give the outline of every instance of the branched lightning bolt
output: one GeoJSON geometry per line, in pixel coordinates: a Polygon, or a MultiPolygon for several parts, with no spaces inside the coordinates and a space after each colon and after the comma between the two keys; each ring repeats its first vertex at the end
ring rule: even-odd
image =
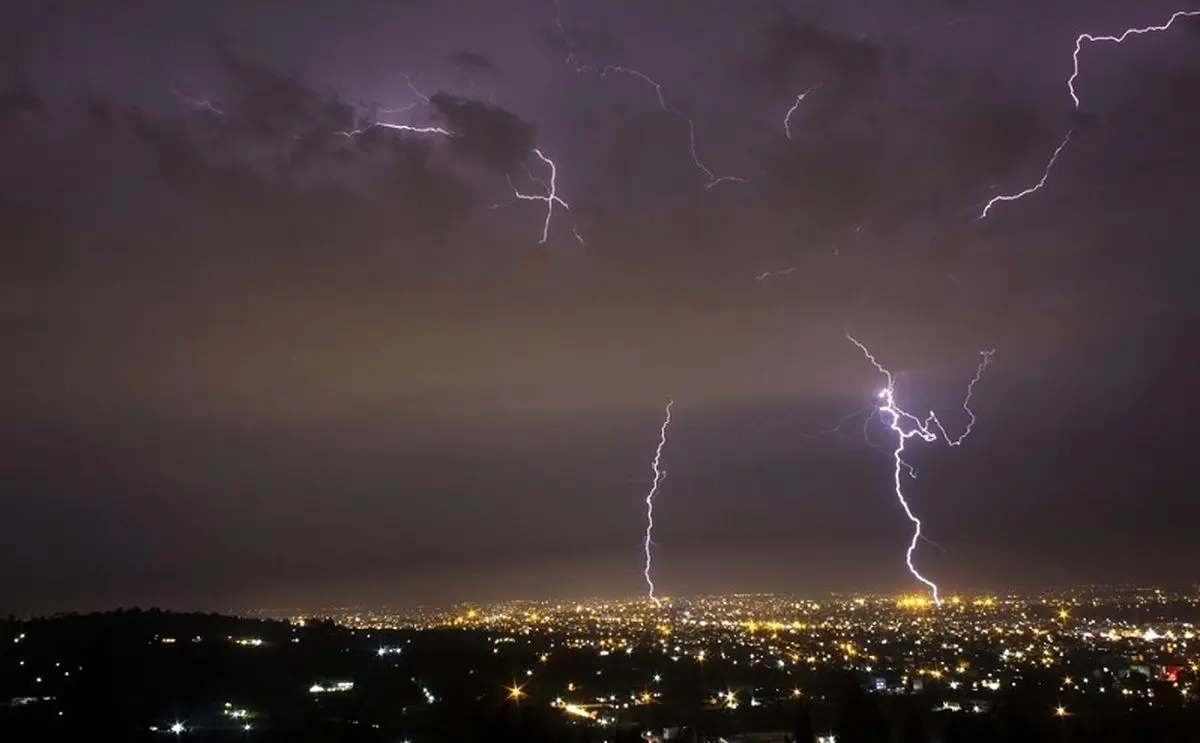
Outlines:
{"type": "Polygon", "coordinates": [[[968,388],[963,407],[968,414],[970,421],[963,434],[957,439],[950,438],[932,410],[923,421],[899,407],[895,400],[895,381],[891,372],[880,364],[866,347],[847,332],[845,337],[858,348],[872,365],[886,378],[886,386],[877,394],[882,402],[878,409],[885,416],[888,426],[896,435],[896,446],[893,455],[895,465],[893,477],[895,494],[907,517],[914,524],[914,531],[904,557],[909,571],[916,579],[930,588],[935,605],[940,606],[939,590],[936,584],[922,575],[914,566],[913,555],[920,540],[926,539],[922,533],[922,522],[913,512],[903,493],[902,482],[902,473],[907,471],[910,477],[915,477],[915,472],[903,457],[908,440],[915,436],[927,443],[938,440],[935,427],[950,446],[959,446],[969,433],[977,420],[969,405],[974,386],[979,380],[994,354],[994,350],[981,351],[982,359],[968,388]]]}
{"type": "MultiPolygon", "coordinates": [[[[348,131],[340,131],[335,133],[346,138],[352,138],[372,129],[380,128],[422,134],[436,134],[450,138],[454,137],[453,132],[442,127],[428,126],[423,127],[379,121],[374,121],[361,128],[348,131]]],[[[413,95],[421,102],[429,105],[430,99],[417,88],[408,74],[400,73],[413,95]]],[[[390,114],[405,113],[410,111],[418,105],[418,101],[414,101],[406,105],[390,109],[378,109],[379,113],[390,114]]]]}
{"type": "MultiPolygon", "coordinates": [[[[547,242],[555,205],[568,209],[570,205],[557,195],[557,164],[536,147],[531,151],[549,170],[549,179],[542,179],[535,176],[525,167],[531,180],[541,185],[544,190],[544,194],[527,194],[521,191],[508,179],[514,198],[511,203],[520,200],[546,202],[547,208],[539,245],[547,242]]],[[[453,139],[456,135],[452,130],[437,126],[416,126],[375,120],[359,128],[334,133],[349,140],[373,129],[385,129],[418,134],[437,135],[453,139]]],[[[400,73],[410,91],[418,100],[395,109],[378,109],[379,113],[392,114],[409,112],[418,105],[418,101],[429,104],[431,99],[419,90],[407,74],[400,73]]],[[[224,119],[226,113],[209,101],[193,99],[185,96],[172,86],[172,93],[184,103],[208,110],[224,119]]],[[[582,244],[586,244],[577,229],[573,228],[573,236],[582,244]]],[[[502,204],[491,207],[497,209],[502,204]]]]}
{"type": "Polygon", "coordinates": [[[785,136],[790,142],[791,138],[790,121],[792,117],[809,94],[821,86],[822,83],[818,83],[798,95],[792,105],[785,114],[783,121],[783,125],[785,136]]]}
{"type": "MultiPolygon", "coordinates": [[[[407,86],[417,99],[426,104],[430,104],[430,98],[419,90],[412,81],[411,77],[404,73],[400,74],[405,80],[407,86]]],[[[378,109],[379,112],[390,115],[400,113],[405,113],[412,110],[418,105],[418,101],[415,101],[396,108],[386,109],[382,108],[378,109]]]]}
{"type": "MultiPolygon", "coordinates": [[[[547,181],[535,176],[527,169],[529,178],[543,187],[544,193],[540,194],[527,194],[520,191],[513,183],[511,177],[507,177],[507,181],[513,193],[514,200],[541,201],[546,203],[546,211],[541,238],[538,244],[543,244],[547,242],[555,205],[559,205],[565,209],[570,209],[570,205],[557,195],[557,167],[554,161],[549,158],[539,149],[535,148],[533,152],[549,170],[549,177],[547,181]]],[[[583,240],[577,231],[573,229],[574,236],[582,244],[583,240]]],[[[496,204],[492,209],[499,208],[508,204],[496,204]]]]}
{"type": "Polygon", "coordinates": [[[1129,36],[1162,32],[1171,28],[1175,21],[1181,18],[1200,16],[1200,10],[1183,10],[1174,12],[1164,24],[1137,28],[1130,28],[1115,36],[1110,35],[1100,36],[1084,33],[1077,37],[1073,54],[1073,70],[1067,82],[1068,88],[1077,110],[1080,106],[1080,100],[1076,92],[1075,83],[1080,73],[1080,56],[1084,42],[1091,43],[1105,42],[1114,43],[1123,43],[1129,36]]]}
{"type": "MultiPolygon", "coordinates": [[[[1077,111],[1082,103],[1076,91],[1076,83],[1080,75],[1080,57],[1085,43],[1122,43],[1131,36],[1163,32],[1171,28],[1176,21],[1182,18],[1200,16],[1200,10],[1181,10],[1173,13],[1165,23],[1150,26],[1129,28],[1117,35],[1106,35],[1100,36],[1087,33],[1080,34],[1076,39],[1072,56],[1073,64],[1072,71],[1067,80],[1068,91],[1077,111]]],[[[1016,201],[1035,192],[1045,185],[1055,161],[1070,141],[1073,132],[1069,131],[1048,162],[1042,177],[1034,186],[1014,194],[995,197],[987,203],[980,214],[979,219],[985,218],[994,204],[1003,201],[1016,201]]]]}
{"type": "Polygon", "coordinates": [[[693,164],[705,177],[705,188],[710,189],[723,182],[747,183],[746,179],[730,175],[717,176],[701,159],[698,153],[694,120],[677,109],[668,104],[661,84],[647,74],[637,69],[612,64],[597,66],[581,64],[563,24],[561,4],[560,0],[554,0],[556,12],[555,20],[557,29],[568,50],[565,62],[570,66],[576,74],[591,73],[602,79],[607,77],[611,73],[618,73],[633,77],[645,83],[653,89],[660,108],[664,111],[682,119],[687,124],[689,153],[693,164]]]}
{"type": "Polygon", "coordinates": [[[661,483],[665,477],[666,473],[661,467],[661,455],[667,439],[667,433],[671,420],[671,409],[674,403],[673,399],[669,399],[665,409],[665,416],[660,431],[660,439],[651,464],[653,479],[650,490],[645,498],[647,518],[647,523],[644,540],[644,577],[648,587],[648,596],[657,606],[661,606],[661,602],[655,595],[655,587],[651,577],[652,555],[651,551],[654,522],[653,514],[654,498],[661,483]]]}
{"type": "Polygon", "coordinates": [[[997,203],[1015,201],[1025,197],[1041,189],[1045,184],[1055,163],[1059,156],[1069,143],[1073,133],[1069,131],[1047,163],[1042,176],[1037,183],[1017,193],[998,195],[989,200],[982,210],[978,218],[981,220],[987,217],[992,207],[997,203]]]}

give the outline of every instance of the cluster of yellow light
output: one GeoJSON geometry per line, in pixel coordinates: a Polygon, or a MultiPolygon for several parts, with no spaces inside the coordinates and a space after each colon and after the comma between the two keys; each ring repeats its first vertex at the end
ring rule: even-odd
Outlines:
{"type": "Polygon", "coordinates": [[[588,719],[595,719],[595,714],[589,710],[576,704],[568,704],[564,704],[562,708],[567,714],[588,719]]]}
{"type": "Polygon", "coordinates": [[[896,602],[896,606],[901,609],[910,610],[916,610],[925,609],[932,605],[931,600],[924,596],[902,596],[896,602]]]}

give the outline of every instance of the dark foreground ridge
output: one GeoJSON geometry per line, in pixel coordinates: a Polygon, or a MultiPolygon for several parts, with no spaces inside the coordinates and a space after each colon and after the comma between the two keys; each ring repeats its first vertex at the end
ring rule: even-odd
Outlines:
{"type": "Polygon", "coordinates": [[[699,664],[677,663],[663,682],[690,693],[634,695],[604,708],[618,711],[602,725],[588,705],[568,708],[551,696],[551,689],[599,686],[598,678],[634,689],[654,662],[649,653],[633,649],[597,661],[596,653],[576,652],[547,637],[554,656],[535,650],[502,653],[498,643],[516,644],[480,630],[354,630],[326,621],[289,622],[135,610],[0,623],[0,740],[17,742],[45,740],[262,741],[365,741],[427,743],[438,741],[742,741],[868,743],[1105,743],[1193,743],[1200,740],[1200,708],[1179,690],[1179,680],[1143,684],[1155,703],[1131,708],[1115,703],[1062,707],[1057,677],[1029,675],[1015,690],[995,696],[986,709],[949,708],[935,688],[880,695],[863,675],[833,670],[810,678],[803,693],[772,695],[749,679],[699,664]],[[670,699],[708,698],[708,703],[685,705],[670,699]],[[723,702],[717,688],[728,689],[730,703],[723,702]]]}

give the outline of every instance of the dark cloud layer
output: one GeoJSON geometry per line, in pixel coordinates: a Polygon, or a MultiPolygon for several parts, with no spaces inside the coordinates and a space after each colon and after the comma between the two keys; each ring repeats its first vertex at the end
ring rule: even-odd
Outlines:
{"type": "Polygon", "coordinates": [[[510,174],[522,163],[528,160],[534,147],[534,127],[515,114],[500,107],[440,92],[430,97],[430,103],[454,134],[452,145],[461,153],[502,174],[510,174]]]}
{"type": "MultiPolygon", "coordinates": [[[[901,587],[907,524],[887,492],[887,456],[862,442],[863,417],[829,437],[807,436],[868,405],[880,379],[843,336],[850,329],[899,373],[902,398],[916,409],[936,407],[962,426],[961,393],[981,346],[999,350],[973,402],[981,420],[967,447],[920,451],[914,499],[949,556],[922,555],[937,573],[964,584],[1035,581],[1049,558],[1074,553],[1063,573],[1083,579],[1120,568],[1155,576],[1173,557],[1114,555],[1111,540],[1182,539],[1188,512],[1180,447],[1196,408],[1186,387],[1199,369],[1189,293],[1197,109],[1184,94],[1195,77],[1174,62],[1144,63],[1137,79],[1112,62],[1078,114],[1055,79],[1052,99],[1014,70],[1019,61],[955,56],[937,24],[893,37],[859,33],[851,11],[744,20],[744,56],[681,63],[677,36],[612,13],[610,24],[574,22],[564,2],[572,45],[548,51],[540,40],[555,19],[519,14],[490,47],[481,38],[450,38],[420,66],[401,55],[423,39],[399,39],[385,65],[359,25],[308,70],[272,47],[300,47],[303,3],[293,9],[297,28],[253,42],[195,43],[203,62],[176,60],[145,91],[48,72],[1,96],[0,230],[6,246],[0,281],[0,330],[9,341],[0,373],[0,484],[18,494],[0,509],[0,559],[22,571],[0,573],[0,594],[54,606],[132,595],[199,601],[268,586],[358,580],[411,597],[445,599],[497,585],[496,594],[636,592],[644,478],[666,396],[677,399],[660,520],[663,584],[675,589],[901,587]],[[705,189],[680,118],[664,114],[641,81],[590,79],[562,62],[568,47],[586,58],[645,65],[694,121],[703,162],[733,163],[749,182],[705,189]],[[542,177],[534,147],[556,156],[563,208],[539,245],[545,202],[511,202],[505,175],[542,177]],[[983,201],[1034,183],[1067,129],[1078,133],[1041,194],[977,221],[983,201]],[[406,73],[441,92],[381,110],[406,73]],[[444,126],[453,137],[397,131],[380,122],[444,126]],[[787,139],[781,117],[799,93],[819,83],[796,113],[787,139]],[[778,569],[820,560],[829,576],[778,569]]],[[[1037,38],[1037,11],[989,26],[954,25],[954,34],[1013,33],[1040,68],[1060,70],[1073,38],[1037,38]]],[[[918,2],[918,21],[989,10],[918,2]]],[[[426,8],[427,36],[462,25],[426,8]]],[[[727,19],[695,24],[723,36],[727,19]]]]}

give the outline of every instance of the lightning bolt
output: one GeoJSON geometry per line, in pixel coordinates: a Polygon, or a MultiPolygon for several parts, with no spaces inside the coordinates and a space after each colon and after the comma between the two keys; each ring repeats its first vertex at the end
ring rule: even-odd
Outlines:
{"type": "Polygon", "coordinates": [[[1200,10],[1182,10],[1174,12],[1164,24],[1139,28],[1130,28],[1115,36],[1110,35],[1100,36],[1085,33],[1078,36],[1076,40],[1073,56],[1073,71],[1067,81],[1068,89],[1077,110],[1080,106],[1080,100],[1076,91],[1075,84],[1080,74],[1080,56],[1084,44],[1104,42],[1111,43],[1122,43],[1131,36],[1162,32],[1168,30],[1180,18],[1200,16],[1200,10]]]}
{"type": "MultiPolygon", "coordinates": [[[[512,182],[511,177],[506,178],[513,193],[514,200],[541,201],[546,204],[546,211],[541,238],[538,244],[543,244],[547,242],[549,231],[553,216],[555,204],[569,211],[570,205],[557,195],[557,167],[554,161],[549,158],[539,149],[535,148],[532,153],[549,169],[549,177],[547,181],[535,176],[527,170],[529,177],[543,187],[544,193],[540,194],[527,194],[520,191],[512,182]]],[[[584,242],[577,231],[573,231],[577,241],[584,242]]]]}
{"type": "MultiPolygon", "coordinates": [[[[431,99],[419,90],[413,82],[410,76],[404,73],[400,73],[405,80],[408,88],[419,101],[429,105],[431,99]]],[[[418,101],[415,101],[396,108],[386,109],[382,108],[378,109],[379,112],[390,115],[409,112],[418,105],[418,101]]]]}
{"type": "Polygon", "coordinates": [[[645,500],[647,517],[647,523],[644,540],[644,554],[645,560],[643,573],[648,589],[648,596],[657,606],[661,606],[661,602],[655,595],[655,587],[651,577],[652,557],[652,536],[654,524],[654,498],[662,481],[667,474],[661,467],[661,455],[667,439],[667,433],[671,420],[671,411],[674,401],[669,398],[665,410],[665,416],[660,431],[660,437],[651,466],[653,474],[653,481],[645,500]]]}
{"type": "Polygon", "coordinates": [[[347,139],[355,137],[373,129],[380,128],[422,134],[435,134],[451,138],[455,136],[450,130],[434,126],[423,127],[375,121],[362,128],[334,133],[347,139]]]}
{"type": "Polygon", "coordinates": [[[914,531],[905,554],[905,561],[910,573],[931,590],[935,605],[940,606],[939,590],[936,584],[921,574],[914,565],[913,556],[919,542],[926,538],[922,533],[922,522],[913,512],[903,492],[902,473],[907,471],[910,477],[915,477],[915,470],[903,459],[907,442],[915,436],[927,444],[937,440],[939,431],[950,446],[958,446],[968,436],[976,421],[976,417],[969,407],[973,389],[992,359],[994,349],[980,352],[982,358],[968,389],[962,408],[968,413],[970,421],[963,434],[956,439],[951,439],[933,411],[923,420],[900,408],[895,401],[895,380],[891,372],[880,364],[866,346],[847,332],[845,337],[858,348],[872,365],[886,378],[886,386],[877,394],[882,403],[878,409],[886,419],[888,427],[896,434],[896,447],[893,452],[894,466],[893,474],[894,492],[907,517],[913,523],[914,531]]]}
{"type": "Polygon", "coordinates": [[[554,0],[556,12],[555,19],[557,29],[567,48],[565,63],[571,67],[576,74],[590,73],[601,79],[607,78],[610,73],[618,73],[638,79],[653,89],[660,108],[664,111],[678,117],[686,123],[688,135],[688,145],[690,157],[693,164],[705,177],[704,188],[710,189],[724,182],[747,183],[746,179],[737,176],[727,175],[718,176],[699,158],[695,124],[693,119],[668,103],[661,84],[649,75],[637,69],[611,64],[599,66],[581,64],[562,20],[561,0],[554,0]]]}
{"type": "MultiPolygon", "coordinates": [[[[416,126],[377,121],[373,121],[365,127],[348,131],[335,132],[340,136],[347,138],[352,138],[372,129],[381,128],[419,134],[436,134],[450,138],[454,137],[453,132],[444,128],[435,126],[416,126]]],[[[400,73],[411,93],[418,99],[410,103],[396,108],[386,109],[377,109],[379,113],[388,114],[406,113],[412,111],[421,102],[427,105],[430,103],[430,98],[419,90],[415,85],[410,76],[405,73],[400,73]]]]}
{"type": "Polygon", "coordinates": [[[818,83],[798,95],[792,105],[785,114],[783,121],[783,125],[785,136],[789,141],[793,138],[791,136],[790,121],[792,117],[809,94],[821,86],[822,83],[818,83]]]}
{"type": "Polygon", "coordinates": [[[997,203],[1015,201],[1030,195],[1041,189],[1046,183],[1053,167],[1059,156],[1070,142],[1073,132],[1069,131],[1047,163],[1042,176],[1037,183],[1017,193],[998,195],[989,200],[980,213],[978,219],[981,220],[987,217],[992,207],[997,203]]]}
{"type": "Polygon", "coordinates": [[[756,280],[760,282],[773,277],[791,274],[796,270],[795,266],[784,269],[764,272],[757,275],[756,280]]]}
{"type": "Polygon", "coordinates": [[[171,90],[172,94],[181,101],[196,108],[200,108],[208,111],[221,118],[225,117],[226,113],[210,100],[202,99],[195,99],[184,95],[172,84],[171,90]]]}
{"type": "MultiPolygon", "coordinates": [[[[1167,21],[1159,25],[1129,28],[1117,35],[1106,35],[1100,36],[1087,33],[1080,34],[1076,39],[1072,56],[1073,64],[1072,71],[1067,80],[1067,87],[1075,108],[1079,110],[1081,102],[1075,86],[1081,72],[1080,57],[1085,44],[1098,43],[1123,43],[1128,37],[1168,31],[1176,21],[1183,18],[1200,16],[1200,10],[1181,10],[1173,13],[1167,21]]],[[[1073,132],[1069,131],[1063,141],[1055,151],[1047,164],[1042,177],[1035,185],[1017,193],[995,197],[987,203],[979,215],[979,219],[985,218],[994,204],[1003,201],[1016,201],[1041,189],[1045,184],[1056,160],[1070,141],[1073,132]]]]}
{"type": "MultiPolygon", "coordinates": [[[[538,178],[526,167],[530,179],[542,186],[544,194],[528,194],[521,191],[507,178],[508,183],[514,197],[510,204],[520,200],[545,202],[547,207],[539,244],[547,243],[554,210],[556,205],[569,210],[569,205],[557,195],[557,165],[537,147],[531,151],[549,170],[549,180],[538,178]]],[[[364,126],[351,130],[334,132],[339,136],[350,140],[372,129],[383,129],[425,135],[437,135],[452,139],[456,136],[453,131],[439,126],[416,126],[375,120],[364,126]]],[[[379,113],[389,114],[406,113],[414,109],[420,103],[429,104],[431,98],[418,89],[409,75],[400,73],[410,91],[417,100],[400,107],[388,109],[377,109],[379,113]]],[[[184,96],[172,85],[172,93],[182,101],[190,105],[208,110],[224,119],[226,113],[209,101],[194,99],[184,96]]],[[[582,244],[586,244],[577,229],[573,227],[573,236],[582,244]]],[[[505,204],[492,206],[493,210],[505,204]]]]}

